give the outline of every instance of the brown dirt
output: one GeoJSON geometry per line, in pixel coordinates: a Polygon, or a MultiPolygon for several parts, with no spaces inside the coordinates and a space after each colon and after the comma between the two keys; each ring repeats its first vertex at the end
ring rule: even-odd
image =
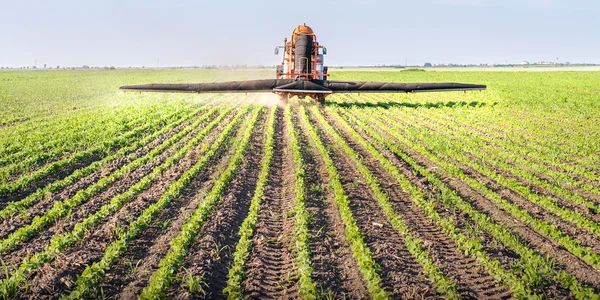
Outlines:
{"type": "MultiPolygon", "coordinates": [[[[282,109],[277,111],[274,156],[246,270],[246,278],[242,286],[245,298],[299,298],[294,251],[294,167],[282,109]]],[[[263,153],[265,114],[253,132],[250,147],[239,170],[193,243],[168,293],[170,299],[222,299],[227,273],[238,238],[239,227],[246,216],[255,187],[263,153]],[[203,294],[190,294],[185,279],[189,274],[202,281],[203,294]]],[[[364,299],[370,297],[345,236],[344,226],[335,203],[323,159],[315,148],[298,118],[296,105],[293,116],[305,164],[305,183],[306,207],[309,214],[309,243],[314,280],[321,296],[345,299],[364,299]]],[[[344,190],[350,199],[352,212],[378,265],[383,287],[397,298],[439,298],[434,286],[423,273],[422,267],[407,250],[403,238],[390,224],[352,161],[342,153],[310,113],[313,125],[326,146],[340,174],[344,190]]],[[[126,251],[110,266],[98,287],[96,296],[124,299],[136,298],[170,247],[169,243],[180,231],[181,227],[198,206],[234,152],[226,143],[181,194],[160,212],[152,224],[131,241],[126,251]]],[[[85,233],[81,241],[67,248],[55,259],[32,273],[15,298],[56,298],[74,288],[74,282],[86,266],[101,259],[107,245],[117,237],[118,231],[127,229],[128,224],[165,192],[166,188],[194,164],[201,153],[199,144],[153,182],[149,188],[134,197],[116,212],[85,233]]],[[[369,153],[348,135],[335,120],[322,111],[329,123],[336,127],[380,183],[381,189],[389,196],[395,211],[409,226],[412,234],[420,239],[441,271],[456,283],[462,298],[506,299],[511,297],[510,288],[499,283],[475,259],[460,251],[457,246],[410,198],[369,153]]],[[[407,154],[442,180],[446,186],[475,208],[508,228],[529,247],[556,260],[555,270],[566,270],[582,283],[600,293],[600,271],[595,269],[499,207],[485,196],[449,174],[408,145],[397,143],[407,154]]],[[[520,257],[482,229],[467,215],[445,202],[439,187],[430,182],[407,163],[370,137],[370,130],[377,131],[387,139],[396,140],[388,131],[364,120],[374,128],[366,130],[350,122],[355,129],[397,167],[435,206],[440,215],[451,218],[459,231],[470,238],[479,240],[490,258],[497,260],[504,268],[520,277],[520,257]]],[[[128,172],[126,176],[75,208],[69,216],[58,220],[12,251],[1,256],[9,269],[2,279],[25,257],[44,249],[54,235],[71,231],[74,225],[96,211],[114,196],[121,194],[179,149],[185,140],[198,133],[196,128],[175,145],[144,166],[128,172]]],[[[9,218],[0,223],[0,239],[19,227],[28,224],[34,216],[44,214],[57,199],[66,199],[154,148],[191,123],[187,121],[129,155],[110,162],[100,170],[45,198],[28,209],[26,214],[9,218]]],[[[467,175],[485,184],[495,193],[527,210],[535,217],[554,223],[567,233],[600,253],[600,240],[540,208],[523,197],[449,157],[441,157],[460,168],[467,175]]],[[[535,288],[535,292],[550,298],[570,298],[570,292],[549,277],[535,288]]],[[[537,193],[551,197],[561,204],[570,205],[565,200],[520,178],[514,177],[537,193]]],[[[228,119],[203,139],[202,144],[211,144],[228,119]]],[[[231,140],[241,133],[236,129],[231,140]]],[[[512,174],[500,173],[508,178],[512,174]]],[[[490,165],[497,172],[503,171],[490,165]]]]}
{"type": "MultiPolygon", "coordinates": [[[[344,233],[344,225],[334,204],[333,193],[328,184],[329,180],[323,161],[319,159],[315,148],[310,146],[309,138],[303,134],[299,134],[300,145],[305,164],[306,208],[310,215],[309,231],[310,249],[312,257],[313,278],[321,295],[327,295],[332,296],[336,299],[365,299],[370,297],[357,265],[352,256],[349,244],[346,240],[344,233]]],[[[301,132],[300,128],[296,128],[297,132],[301,132]]],[[[299,124],[297,119],[294,124],[299,124]]]]}
{"type": "MultiPolygon", "coordinates": [[[[321,131],[319,135],[328,149],[332,159],[338,169],[345,192],[351,200],[350,204],[352,212],[363,235],[367,246],[371,249],[373,257],[380,267],[383,287],[392,293],[393,297],[404,298],[435,298],[439,297],[433,285],[425,276],[421,265],[415,260],[406,247],[403,239],[393,228],[383,213],[379,208],[370,190],[361,177],[359,172],[355,168],[350,160],[335,147],[333,141],[321,131]]],[[[320,128],[312,124],[317,130],[320,128]]]]}
{"type": "MultiPolygon", "coordinates": [[[[76,182],[44,198],[30,207],[23,213],[4,219],[0,225],[0,238],[4,238],[18,228],[27,224],[35,217],[43,214],[57,201],[62,201],[70,198],[75,195],[77,191],[84,189],[104,177],[108,176],[113,172],[137,158],[141,157],[190,124],[191,120],[174,128],[165,134],[158,137],[150,143],[138,149],[129,155],[122,157],[110,162],[99,170],[91,174],[80,179],[76,182]]],[[[163,161],[168,156],[164,155],[160,155],[155,161],[152,161],[139,169],[137,176],[144,175],[151,171],[154,165],[163,161]]],[[[131,176],[136,177],[135,170],[132,170],[125,174],[122,180],[125,180],[131,176]]],[[[119,181],[111,185],[116,185],[119,181]]],[[[191,137],[188,133],[187,138],[191,137]]],[[[115,193],[106,193],[110,195],[115,193]]],[[[101,196],[98,198],[107,198],[101,196]]]]}
{"type": "MultiPolygon", "coordinates": [[[[63,255],[55,259],[52,263],[46,264],[34,272],[31,277],[30,293],[37,296],[50,295],[55,295],[57,291],[66,292],[72,288],[77,275],[81,273],[86,265],[100,259],[106,246],[117,237],[117,228],[125,228],[129,222],[138,217],[150,204],[155,202],[162,194],[170,183],[174,181],[196,161],[202,144],[209,144],[221,130],[225,123],[212,130],[212,134],[181,160],[168,170],[147,190],[135,197],[109,218],[98,228],[87,233],[82,241],[64,251],[63,255]]],[[[220,151],[215,156],[211,165],[215,164],[214,160],[222,155],[226,147],[221,147],[220,151]]]]}
{"type": "MultiPolygon", "coordinates": [[[[29,242],[22,244],[11,251],[5,253],[2,257],[8,265],[13,266],[17,264],[27,255],[43,250],[54,235],[69,232],[76,224],[84,219],[89,215],[95,212],[114,197],[124,192],[146,175],[150,173],[153,169],[161,164],[180,147],[188,140],[197,133],[197,129],[192,132],[155,158],[136,170],[132,170],[121,179],[110,185],[108,189],[93,197],[81,205],[74,208],[71,214],[66,218],[60,218],[46,230],[36,233],[29,242]]],[[[209,138],[210,139],[217,133],[214,131],[209,138]]],[[[130,205],[128,202],[125,206],[130,205]]]]}
{"type": "Polygon", "coordinates": [[[297,280],[297,275],[294,271],[293,245],[294,227],[293,213],[294,199],[294,173],[292,157],[289,147],[289,137],[286,133],[285,123],[279,115],[276,130],[275,146],[272,163],[274,167],[271,171],[259,213],[253,241],[253,248],[246,264],[246,280],[242,283],[243,291],[247,298],[256,299],[266,299],[299,298],[297,280]]]}
{"type": "MultiPolygon", "coordinates": [[[[178,271],[178,277],[185,279],[175,283],[168,291],[168,298],[187,299],[221,299],[226,297],[222,292],[226,285],[228,268],[233,261],[233,253],[239,239],[238,232],[243,221],[247,216],[251,200],[255,191],[260,165],[264,152],[264,131],[266,119],[264,117],[255,130],[248,149],[246,158],[224,196],[208,221],[202,228],[184,261],[184,266],[178,271]],[[202,286],[205,293],[195,294],[191,293],[185,282],[186,276],[194,276],[202,279],[202,286]]],[[[128,297],[121,297],[122,300],[128,297]]]]}
{"type": "MultiPolygon", "coordinates": [[[[461,297],[475,299],[485,298],[490,299],[506,299],[511,297],[510,288],[500,284],[480,266],[476,259],[461,252],[452,239],[445,235],[441,229],[415,204],[410,200],[410,196],[405,193],[397,182],[388,175],[374,158],[348,135],[343,132],[343,137],[354,150],[363,158],[363,162],[377,178],[381,187],[391,200],[396,211],[410,228],[414,235],[422,240],[437,266],[439,266],[442,272],[454,280],[458,286],[461,297]]],[[[329,124],[334,124],[331,118],[329,124]]]]}
{"type": "MultiPolygon", "coordinates": [[[[498,183],[490,178],[467,166],[459,162],[454,158],[447,158],[460,167],[463,172],[483,183],[489,188],[506,199],[529,211],[533,215],[539,219],[547,221],[556,226],[562,231],[571,236],[581,243],[597,252],[600,252],[600,239],[588,231],[551,213],[544,208],[530,201],[513,190],[498,183]]],[[[505,177],[515,179],[526,186],[528,186],[528,182],[517,176],[511,174],[496,167],[490,165],[489,162],[485,162],[486,166],[495,172],[505,177]]],[[[562,206],[566,203],[572,204],[569,201],[555,197],[550,198],[562,206]]],[[[403,120],[397,121],[407,127],[419,128],[403,120]]],[[[584,215],[593,220],[598,219],[599,215],[594,218],[590,215],[590,211],[585,209],[586,213],[584,215]]],[[[464,155],[468,158],[474,161],[479,160],[465,151],[464,155]]],[[[532,191],[544,191],[539,193],[543,195],[546,191],[536,186],[532,191]]],[[[425,128],[434,131],[434,129],[426,125],[425,128]]],[[[581,210],[582,206],[576,206],[581,210]]]]}
{"type": "Polygon", "coordinates": [[[225,155],[219,157],[197,176],[184,191],[181,197],[175,200],[162,211],[154,222],[138,237],[133,241],[128,249],[109,270],[100,286],[106,295],[114,295],[114,298],[127,299],[135,298],[146,284],[148,279],[158,266],[159,262],[170,247],[169,243],[179,232],[182,226],[193,213],[208,191],[213,185],[214,181],[224,169],[234,149],[230,147],[225,155]]]}
{"type": "MultiPolygon", "coordinates": [[[[457,178],[450,176],[438,166],[419,153],[405,148],[408,154],[420,164],[444,181],[447,186],[457,192],[461,198],[470,203],[476,209],[488,215],[497,222],[506,226],[514,233],[542,255],[546,255],[554,258],[558,263],[558,268],[563,268],[573,275],[583,283],[600,288],[600,273],[572,254],[546,237],[538,233],[526,225],[520,222],[507,212],[501,209],[494,203],[483,195],[469,187],[468,185],[457,178]]],[[[395,138],[388,134],[386,137],[394,140],[395,138]]]]}

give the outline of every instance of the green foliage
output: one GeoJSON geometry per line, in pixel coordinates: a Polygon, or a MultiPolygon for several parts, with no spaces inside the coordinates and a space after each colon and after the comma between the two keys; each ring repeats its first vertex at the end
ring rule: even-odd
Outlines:
{"type": "Polygon", "coordinates": [[[308,119],[303,106],[299,106],[300,121],[306,130],[311,142],[321,156],[325,163],[328,175],[330,184],[334,192],[334,199],[340,213],[341,219],[345,226],[345,235],[350,245],[353,256],[356,261],[367,287],[373,298],[380,299],[390,298],[390,294],[381,287],[381,278],[378,271],[379,267],[374,260],[371,251],[367,246],[362,233],[359,228],[352,214],[350,207],[350,201],[344,190],[340,176],[335,165],[321,139],[310,123],[308,119]]]}
{"type": "MultiPolygon", "coordinates": [[[[241,137],[234,142],[237,147],[226,168],[218,178],[210,191],[194,212],[188,219],[182,227],[178,235],[170,241],[170,249],[164,257],[159,263],[159,267],[152,275],[149,280],[148,285],[142,292],[140,296],[141,299],[154,299],[164,297],[164,292],[171,284],[185,256],[190,245],[198,233],[205,221],[209,218],[212,211],[225,192],[240,166],[250,142],[251,136],[262,109],[256,107],[249,120],[244,126],[243,132],[241,137]]],[[[188,184],[193,175],[197,173],[196,169],[192,167],[189,177],[183,177],[188,184]]]]}
{"type": "MultiPolygon", "coordinates": [[[[426,200],[422,191],[419,190],[400,174],[398,170],[378,154],[379,160],[386,168],[401,184],[404,188],[410,190],[413,197],[417,202],[429,215],[435,221],[449,234],[454,237],[457,244],[476,257],[490,272],[511,286],[515,294],[525,296],[539,283],[539,276],[548,277],[561,283],[566,288],[570,289],[573,295],[581,299],[596,297],[592,289],[583,287],[572,275],[559,269],[553,269],[554,263],[548,258],[542,256],[525,244],[504,225],[495,222],[487,215],[478,210],[462,198],[445,184],[440,176],[418,163],[407,149],[418,146],[412,143],[402,144],[402,148],[392,140],[386,138],[379,132],[385,132],[387,125],[356,111],[349,113],[342,111],[344,116],[355,124],[379,143],[387,148],[435,185],[440,191],[438,196],[441,203],[457,208],[473,219],[478,226],[475,230],[484,230],[504,245],[520,255],[520,261],[529,274],[535,274],[536,276],[523,276],[520,280],[512,274],[501,268],[499,264],[489,259],[477,241],[460,237],[460,233],[454,228],[453,220],[441,217],[435,209],[436,205],[432,202],[426,200]],[[372,121],[373,125],[364,122],[362,118],[372,121]]],[[[346,130],[352,130],[338,114],[334,113],[340,123],[345,125],[346,130]]],[[[440,160],[435,158],[434,162],[446,165],[440,160]]],[[[397,139],[401,139],[401,135],[394,135],[397,139]]],[[[427,153],[425,157],[432,158],[427,153]]]]}
{"type": "Polygon", "coordinates": [[[239,238],[233,257],[233,262],[228,271],[227,279],[227,285],[223,292],[230,299],[242,299],[242,283],[245,277],[244,265],[250,254],[252,243],[252,239],[265,190],[270,172],[274,148],[275,115],[278,109],[275,107],[271,108],[267,122],[267,126],[264,144],[264,154],[261,161],[261,167],[256,186],[253,196],[250,202],[250,206],[248,214],[242,223],[239,230],[239,238]]]}
{"type": "Polygon", "coordinates": [[[299,276],[300,288],[299,294],[305,299],[315,299],[318,297],[316,286],[312,279],[312,275],[311,258],[309,242],[309,231],[308,226],[310,218],[305,206],[306,201],[305,166],[296,130],[292,121],[292,115],[291,106],[287,106],[285,112],[285,120],[290,143],[291,152],[294,162],[295,204],[294,208],[295,216],[295,248],[297,272],[299,276]]]}
{"type": "MultiPolygon", "coordinates": [[[[485,92],[364,95],[331,95],[323,111],[312,108],[307,116],[303,103],[288,105],[284,113],[294,166],[294,206],[287,215],[295,220],[293,253],[300,295],[304,298],[331,298],[329,291],[318,291],[313,280],[308,225],[312,221],[305,207],[306,193],[323,193],[319,185],[307,186],[297,128],[309,135],[309,142],[326,164],[327,182],[344,226],[344,232],[368,290],[375,299],[390,296],[383,288],[378,268],[353,217],[336,167],[322,139],[324,133],[336,141],[337,149],[349,157],[371,191],[375,201],[438,290],[449,299],[457,296],[455,284],[436,265],[428,250],[393,209],[388,198],[354,146],[358,145],[395,180],[411,200],[466,254],[520,298],[545,296],[545,286],[558,283],[570,291],[572,298],[595,299],[599,296],[559,263],[560,257],[544,257],[545,252],[523,240],[510,225],[496,219],[457,192],[448,179],[457,181],[511,216],[517,224],[534,230],[553,247],[561,247],[592,268],[600,269],[600,255],[582,238],[557,226],[546,218],[506,199],[503,195],[465,171],[467,167],[543,211],[548,216],[575,228],[583,237],[600,238],[596,214],[600,213],[600,105],[598,98],[599,72],[437,72],[417,70],[389,71],[333,71],[330,79],[417,82],[469,82],[489,85],[485,92]],[[503,247],[518,255],[512,267],[506,268],[488,253],[480,238],[485,235],[494,247],[503,247]],[[385,149],[434,189],[426,192],[405,176],[381,149],[385,149]]],[[[161,295],[176,280],[193,294],[203,295],[207,285],[199,274],[179,271],[190,245],[224,193],[239,166],[261,108],[249,114],[251,106],[232,107],[240,97],[186,94],[121,93],[117,86],[145,82],[191,82],[256,78],[255,72],[191,70],[116,70],[112,71],[0,71],[0,200],[7,204],[0,210],[0,220],[9,223],[17,215],[26,222],[0,239],[0,254],[7,255],[57,222],[73,217],[73,211],[135,170],[167,153],[168,157],[151,172],[79,220],[72,229],[52,237],[44,248],[1,270],[0,297],[9,298],[26,289],[32,272],[57,258],[149,186],[196,146],[203,153],[189,170],[173,181],[162,195],[129,224],[113,228],[116,239],[109,244],[100,260],[91,262],[79,276],[70,298],[103,296],[96,288],[104,274],[129,246],[181,192],[221,148],[233,143],[232,157],[203,202],[185,224],[142,295],[148,298],[161,295]],[[48,202],[71,185],[97,171],[104,172],[102,178],[57,201],[48,202]],[[133,154],[181,124],[180,131],[142,155],[133,154]],[[118,169],[109,171],[108,166],[128,156],[133,158],[118,169]],[[219,131],[213,144],[205,144],[205,137],[217,127],[219,131]],[[42,201],[44,211],[34,211],[42,201]],[[230,115],[231,121],[218,127],[230,115]]],[[[224,292],[232,299],[239,299],[260,205],[272,166],[276,108],[269,109],[260,172],[247,217],[239,229],[239,239],[224,292]]],[[[130,272],[136,272],[139,262],[130,263],[130,272]]],[[[271,71],[264,71],[258,77],[271,77],[271,71]]]]}
{"type": "MultiPolygon", "coordinates": [[[[210,117],[218,108],[214,108],[195,121],[192,125],[179,132],[157,147],[153,149],[144,156],[135,160],[121,168],[107,177],[104,177],[85,189],[79,191],[71,198],[61,201],[54,202],[53,206],[44,214],[34,218],[29,225],[21,227],[0,241],[0,253],[4,253],[26,240],[36,232],[44,228],[59,218],[69,215],[72,209],[88,200],[93,196],[99,193],[112,183],[121,178],[130,170],[137,168],[152,160],[210,117]]],[[[199,141],[226,115],[222,113],[221,117],[215,119],[175,155],[171,157],[164,163],[153,170],[153,172],[147,175],[125,193],[117,196],[117,199],[124,198],[118,203],[123,203],[137,194],[142,191],[152,183],[154,179],[159,177],[163,171],[172,165],[199,141]]]]}
{"type": "MultiPolygon", "coordinates": [[[[396,212],[388,196],[381,188],[378,180],[364,164],[358,153],[353,150],[338,132],[328,123],[317,109],[311,109],[319,123],[329,135],[333,137],[336,145],[351,159],[371,190],[383,212],[394,229],[403,237],[405,245],[409,251],[422,266],[425,274],[436,286],[438,291],[448,299],[459,299],[460,295],[458,293],[456,285],[450,278],[446,277],[436,265],[421,240],[412,234],[411,230],[401,217],[396,212]]],[[[385,158],[374,147],[368,147],[366,143],[353,131],[351,131],[352,137],[359,140],[369,153],[381,160],[385,158]]],[[[398,175],[397,172],[392,175],[398,175]]]]}

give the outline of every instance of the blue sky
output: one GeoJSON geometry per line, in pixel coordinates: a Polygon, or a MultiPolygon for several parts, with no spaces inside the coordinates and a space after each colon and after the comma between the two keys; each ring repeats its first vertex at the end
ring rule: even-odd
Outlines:
{"type": "Polygon", "coordinates": [[[280,59],[272,54],[274,46],[279,45],[298,23],[305,22],[314,29],[320,42],[328,48],[326,62],[330,65],[362,65],[393,64],[445,63],[518,63],[523,60],[536,61],[540,60],[600,63],[600,1],[586,0],[432,0],[412,1],[356,0],[288,1],[180,1],[152,0],[58,1],[0,0],[0,66],[44,65],[79,66],[84,64],[98,66],[156,66],[223,64],[275,65],[280,59]]]}

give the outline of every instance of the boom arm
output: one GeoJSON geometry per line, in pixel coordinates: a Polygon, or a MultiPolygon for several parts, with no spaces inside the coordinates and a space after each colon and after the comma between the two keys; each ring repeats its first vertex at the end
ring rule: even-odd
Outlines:
{"type": "Polygon", "coordinates": [[[453,91],[482,90],[486,89],[486,85],[457,83],[408,83],[386,82],[371,82],[339,81],[327,81],[324,85],[334,93],[355,92],[370,92],[374,93],[391,92],[430,92],[453,91]]]}
{"type": "Polygon", "coordinates": [[[138,85],[121,86],[120,89],[125,90],[150,91],[159,92],[194,92],[198,93],[239,92],[272,92],[277,86],[289,83],[289,80],[273,79],[266,79],[264,80],[232,81],[226,82],[202,83],[192,83],[188,84],[184,83],[162,84],[158,83],[138,85]]]}
{"type": "Polygon", "coordinates": [[[238,92],[242,93],[253,92],[270,92],[296,94],[322,94],[359,92],[366,93],[405,92],[428,92],[482,90],[486,89],[486,85],[457,83],[408,83],[386,82],[342,81],[314,80],[292,79],[266,79],[262,80],[236,81],[208,83],[174,84],[157,84],[131,85],[119,87],[123,90],[151,91],[162,92],[185,92],[208,93],[233,93],[238,92]]]}

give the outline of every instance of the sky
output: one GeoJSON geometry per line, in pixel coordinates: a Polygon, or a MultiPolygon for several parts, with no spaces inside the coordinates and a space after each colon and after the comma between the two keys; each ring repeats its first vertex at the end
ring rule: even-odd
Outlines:
{"type": "Polygon", "coordinates": [[[365,0],[280,1],[270,0],[238,1],[219,0],[215,1],[139,0],[67,1],[0,0],[0,67],[41,66],[145,66],[152,67],[218,65],[276,65],[282,58],[273,54],[274,47],[283,43],[283,38],[290,35],[294,27],[304,22],[313,28],[320,43],[328,48],[325,64],[335,66],[378,65],[421,65],[425,63],[495,64],[548,61],[600,63],[600,0],[423,0],[419,1],[365,0]]]}

